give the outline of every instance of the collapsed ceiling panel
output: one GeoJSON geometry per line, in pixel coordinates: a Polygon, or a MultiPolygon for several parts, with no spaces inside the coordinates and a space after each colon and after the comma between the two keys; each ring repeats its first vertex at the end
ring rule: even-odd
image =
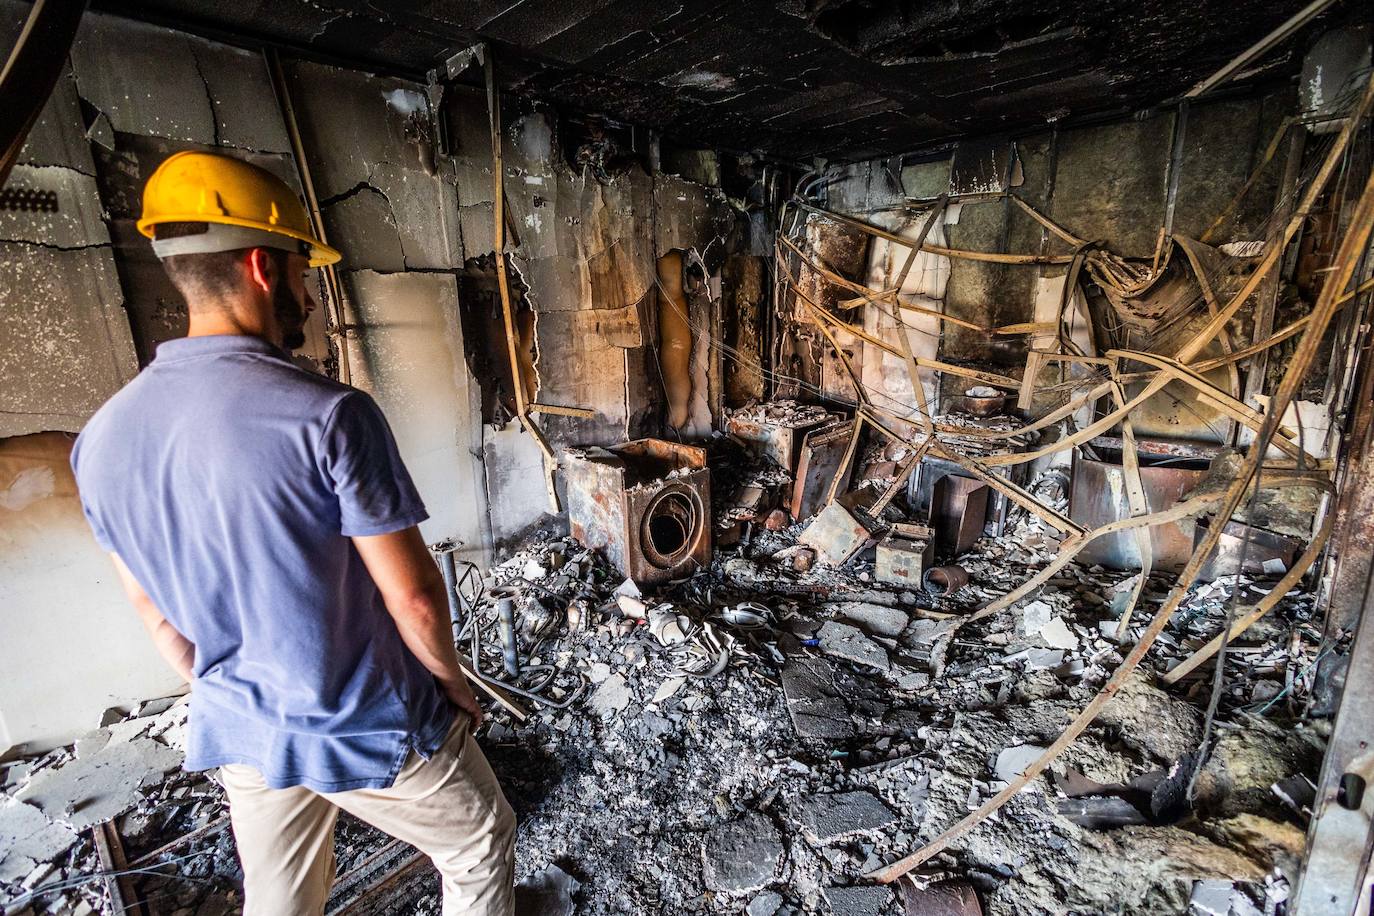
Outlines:
{"type": "MultiPolygon", "coordinates": [[[[476,39],[494,43],[500,55],[500,76],[508,89],[662,131],[673,140],[725,149],[760,150],[779,157],[849,159],[906,151],[967,134],[1026,130],[1065,118],[1138,109],[1174,98],[1276,27],[1299,8],[1293,0],[1257,0],[1238,18],[1226,6],[1155,0],[1146,3],[1030,0],[999,0],[917,5],[901,0],[684,0],[670,10],[633,0],[488,0],[458,4],[375,5],[358,0],[212,3],[207,0],[156,0],[146,4],[112,0],[97,5],[137,17],[174,21],[181,27],[256,39],[395,71],[421,75],[476,39]]],[[[1264,74],[1296,73],[1296,57],[1282,44],[1257,69],[1264,74]]],[[[1355,4],[1341,2],[1321,18],[1330,21],[1355,4]]]]}

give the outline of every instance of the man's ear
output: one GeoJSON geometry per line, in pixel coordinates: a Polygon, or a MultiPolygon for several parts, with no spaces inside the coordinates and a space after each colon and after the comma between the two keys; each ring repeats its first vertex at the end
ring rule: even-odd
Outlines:
{"type": "Polygon", "coordinates": [[[249,250],[247,257],[247,265],[251,283],[265,295],[271,295],[273,288],[273,284],[281,279],[276,276],[276,264],[266,248],[254,248],[249,250]]]}

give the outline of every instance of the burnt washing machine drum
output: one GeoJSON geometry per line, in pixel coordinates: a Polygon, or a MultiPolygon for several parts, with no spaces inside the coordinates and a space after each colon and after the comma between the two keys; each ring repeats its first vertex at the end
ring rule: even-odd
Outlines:
{"type": "Polygon", "coordinates": [[[705,450],[658,439],[639,439],[612,447],[569,450],[564,457],[571,535],[587,548],[598,549],[620,572],[640,585],[653,585],[688,576],[711,562],[710,484],[705,450]]]}

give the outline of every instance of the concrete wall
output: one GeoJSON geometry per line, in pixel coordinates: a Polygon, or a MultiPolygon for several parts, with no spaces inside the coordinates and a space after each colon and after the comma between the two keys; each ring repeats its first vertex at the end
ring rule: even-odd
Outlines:
{"type": "MultiPolygon", "coordinates": [[[[88,12],[64,74],[9,184],[56,193],[56,213],[0,212],[0,547],[4,547],[0,672],[0,744],[50,745],[92,727],[104,708],[164,692],[174,685],[124,601],[82,520],[63,465],[71,433],[152,358],[160,342],[185,334],[187,310],[135,228],[143,183],[162,159],[177,150],[217,148],[262,165],[299,189],[300,176],[263,59],[259,55],[173,31],[88,12]],[[53,484],[34,498],[38,478],[53,484]]],[[[437,110],[425,86],[332,67],[286,61],[285,72],[330,241],[346,253],[341,269],[351,381],[377,397],[432,516],[421,528],[428,541],[456,540],[464,558],[485,564],[494,545],[547,518],[542,458],[531,437],[513,425],[483,426],[480,385],[469,364],[460,273],[492,250],[492,172],[485,100],[480,93],[451,88],[437,110]],[[438,148],[437,111],[454,139],[448,156],[438,148]]],[[[535,316],[532,353],[540,402],[594,409],[594,418],[542,417],[553,445],[613,442],[661,430],[661,379],[655,375],[655,259],[674,247],[696,252],[709,275],[719,274],[734,214],[719,189],[646,169],[642,160],[601,180],[569,165],[554,113],[509,106],[504,142],[508,204],[517,232],[508,251],[514,278],[535,316]]],[[[326,332],[323,308],[312,319],[297,363],[310,370],[338,374],[341,352],[326,332]]],[[[718,405],[721,380],[708,364],[716,318],[708,303],[697,345],[703,404],[718,405]]],[[[0,35],[16,36],[28,6],[0,0],[0,35]]]]}

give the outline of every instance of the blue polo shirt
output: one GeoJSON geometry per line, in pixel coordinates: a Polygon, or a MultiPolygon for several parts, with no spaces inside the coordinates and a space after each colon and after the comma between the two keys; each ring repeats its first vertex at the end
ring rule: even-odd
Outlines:
{"type": "Polygon", "coordinates": [[[427,517],[382,413],[368,394],[295,367],[285,352],[253,336],[208,336],[165,341],[146,370],[99,409],[78,438],[71,458],[83,507],[99,544],[120,556],[169,622],[195,645],[186,769],[201,770],[235,762],[256,768],[272,788],[302,785],[323,793],[390,786],[412,749],[427,758],[439,747],[454,715],[432,676],[405,645],[350,537],[402,531],[427,517]]]}

